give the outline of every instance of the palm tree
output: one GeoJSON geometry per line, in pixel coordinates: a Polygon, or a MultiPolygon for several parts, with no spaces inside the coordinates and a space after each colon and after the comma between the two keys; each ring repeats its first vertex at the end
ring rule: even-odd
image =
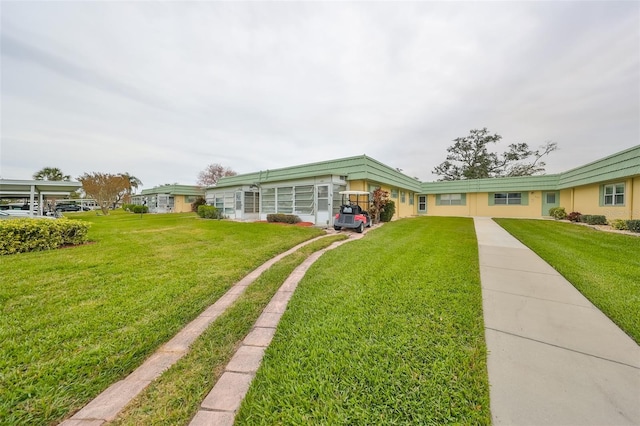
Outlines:
{"type": "Polygon", "coordinates": [[[58,168],[50,167],[45,167],[34,174],[33,177],[36,180],[61,181],[70,181],[71,177],[68,175],[64,175],[62,171],[58,168]]]}
{"type": "Polygon", "coordinates": [[[122,173],[121,176],[125,178],[129,181],[129,185],[130,187],[128,192],[131,194],[141,186],[143,185],[142,181],[136,177],[131,175],[128,173],[122,173]]]}

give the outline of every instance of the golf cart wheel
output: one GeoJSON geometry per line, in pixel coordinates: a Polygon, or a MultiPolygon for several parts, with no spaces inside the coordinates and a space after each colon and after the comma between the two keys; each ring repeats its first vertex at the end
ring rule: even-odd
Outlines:
{"type": "Polygon", "coordinates": [[[336,231],[340,231],[341,229],[341,227],[337,226],[333,226],[334,230],[336,231]]]}
{"type": "Polygon", "coordinates": [[[362,222],[361,221],[359,225],[356,229],[356,230],[358,233],[362,233],[364,229],[364,223],[362,222]]]}

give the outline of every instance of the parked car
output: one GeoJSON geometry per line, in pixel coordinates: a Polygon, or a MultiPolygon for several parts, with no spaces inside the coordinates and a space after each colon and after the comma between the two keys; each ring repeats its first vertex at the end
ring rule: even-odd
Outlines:
{"type": "Polygon", "coordinates": [[[30,215],[28,211],[16,210],[2,210],[0,213],[0,219],[4,220],[5,219],[31,218],[34,219],[56,219],[52,216],[30,215]]]}
{"type": "Polygon", "coordinates": [[[80,205],[72,204],[58,204],[55,206],[55,210],[61,212],[76,212],[82,210],[81,206],[80,205]]]}

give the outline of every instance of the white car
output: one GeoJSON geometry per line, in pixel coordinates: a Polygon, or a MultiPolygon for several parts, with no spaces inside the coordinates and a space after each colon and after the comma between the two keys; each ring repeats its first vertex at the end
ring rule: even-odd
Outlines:
{"type": "Polygon", "coordinates": [[[30,215],[28,211],[18,210],[0,210],[0,219],[11,219],[22,218],[45,219],[56,219],[52,216],[30,215]]]}

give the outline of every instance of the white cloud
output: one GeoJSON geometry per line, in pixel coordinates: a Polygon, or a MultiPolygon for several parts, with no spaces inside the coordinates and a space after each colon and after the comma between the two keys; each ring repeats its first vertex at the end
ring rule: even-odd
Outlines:
{"type": "Polygon", "coordinates": [[[625,2],[96,2],[4,2],[2,13],[2,138],[0,165],[2,177],[27,178],[46,164],[75,176],[87,171],[128,172],[142,179],[146,187],[171,182],[194,183],[198,172],[215,161],[243,173],[365,153],[422,180],[436,179],[430,172],[445,156],[452,139],[484,126],[504,137],[504,143],[526,142],[534,147],[552,139],[562,148],[548,159],[548,172],[558,172],[638,144],[640,76],[639,4],[625,2]]]}

